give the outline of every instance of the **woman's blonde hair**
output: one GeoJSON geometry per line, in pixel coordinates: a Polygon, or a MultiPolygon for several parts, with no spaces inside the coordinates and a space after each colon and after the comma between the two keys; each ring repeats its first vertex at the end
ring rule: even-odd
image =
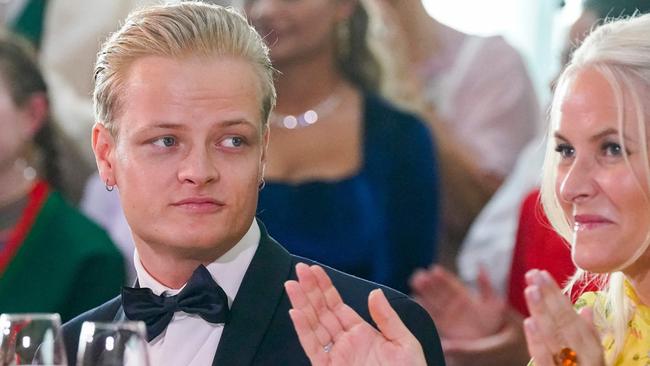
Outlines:
{"type": "MultiPolygon", "coordinates": [[[[629,133],[646,138],[640,138],[640,153],[644,161],[645,173],[642,177],[636,176],[638,185],[643,186],[650,184],[650,162],[648,156],[646,125],[647,112],[644,107],[644,102],[650,95],[650,37],[650,14],[623,19],[610,20],[592,32],[574,53],[570,62],[559,78],[556,91],[550,109],[550,120],[541,191],[541,199],[546,214],[552,226],[569,244],[573,244],[574,234],[569,222],[569,218],[565,216],[556,193],[557,168],[559,161],[559,154],[555,152],[555,143],[553,134],[559,126],[561,104],[571,83],[579,72],[588,68],[599,72],[608,82],[615,98],[620,137],[625,151],[623,135],[625,119],[636,122],[636,130],[629,133]]],[[[606,300],[603,306],[608,314],[599,314],[597,321],[603,325],[605,333],[614,339],[614,349],[607,361],[609,365],[615,361],[624,345],[628,322],[633,310],[633,305],[625,295],[624,288],[625,278],[621,270],[636,261],[647,249],[650,244],[650,230],[645,241],[641,243],[635,253],[615,272],[604,274],[591,274],[579,268],[576,273],[569,281],[566,287],[567,292],[572,292],[576,283],[583,281],[589,282],[598,281],[606,294],[606,300]]],[[[646,197],[646,202],[650,204],[650,197],[646,197]]]]}
{"type": "Polygon", "coordinates": [[[261,113],[262,121],[266,125],[270,112],[275,105],[276,95],[273,83],[274,73],[269,57],[269,51],[259,35],[247,22],[245,18],[233,9],[194,1],[188,1],[175,4],[159,5],[138,10],[130,14],[121,28],[110,36],[99,51],[95,67],[95,86],[93,96],[96,120],[110,130],[113,135],[117,135],[116,117],[120,114],[123,102],[120,97],[123,93],[125,77],[131,64],[138,59],[149,56],[158,56],[180,58],[190,56],[202,56],[206,57],[223,56],[238,57],[250,62],[255,67],[260,79],[261,113]]]}

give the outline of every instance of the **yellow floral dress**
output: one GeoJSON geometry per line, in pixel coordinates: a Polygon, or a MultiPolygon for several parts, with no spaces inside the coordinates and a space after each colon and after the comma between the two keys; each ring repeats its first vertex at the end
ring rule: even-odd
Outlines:
{"type": "MultiPolygon", "coordinates": [[[[639,299],[632,286],[626,280],[625,285],[625,293],[635,306],[635,310],[631,319],[628,324],[628,329],[624,345],[614,364],[615,366],[622,365],[646,365],[650,366],[650,307],[642,304],[639,299]]],[[[590,292],[582,295],[576,302],[575,306],[578,310],[585,306],[594,306],[597,302],[604,303],[604,294],[596,292],[590,292]]],[[[606,336],[603,340],[603,345],[606,357],[614,351],[614,341],[612,336],[606,336]]]]}
{"type": "MultiPolygon", "coordinates": [[[[625,344],[613,365],[616,366],[650,366],[650,307],[642,304],[639,299],[632,286],[626,280],[625,285],[625,293],[635,306],[635,310],[632,318],[628,324],[628,331],[625,340],[625,344]]],[[[581,295],[575,304],[576,311],[587,306],[599,308],[597,311],[603,311],[606,318],[609,313],[604,309],[605,297],[603,293],[597,292],[588,292],[581,295]]],[[[603,345],[606,359],[609,359],[614,349],[614,338],[610,335],[603,338],[603,345]]],[[[529,366],[534,364],[531,359],[529,366]]],[[[602,335],[602,329],[598,329],[602,335]]]]}

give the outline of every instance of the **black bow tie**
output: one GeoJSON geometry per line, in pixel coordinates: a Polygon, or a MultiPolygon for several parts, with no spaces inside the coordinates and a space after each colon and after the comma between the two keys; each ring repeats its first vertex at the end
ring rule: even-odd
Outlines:
{"type": "Polygon", "coordinates": [[[209,272],[204,266],[200,265],[194,272],[182,291],[174,296],[157,296],[148,288],[134,288],[124,287],[122,291],[122,304],[126,317],[130,320],[138,320],[146,322],[148,342],[162,333],[171,320],[175,312],[180,311],[192,314],[197,314],[205,320],[211,323],[227,323],[229,312],[227,296],[221,287],[215,283],[209,272]]]}

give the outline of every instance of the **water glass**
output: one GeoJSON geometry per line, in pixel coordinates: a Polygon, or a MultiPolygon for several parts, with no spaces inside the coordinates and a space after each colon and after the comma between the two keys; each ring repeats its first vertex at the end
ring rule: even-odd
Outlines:
{"type": "Polygon", "coordinates": [[[149,362],[146,337],[146,328],[143,322],[124,321],[124,322],[109,323],[95,322],[84,322],[81,329],[77,359],[77,366],[150,366],[149,362]]]}
{"type": "Polygon", "coordinates": [[[18,365],[45,365],[50,366],[67,365],[65,350],[62,337],[60,316],[56,314],[0,314],[0,362],[1,366],[18,365]]]}

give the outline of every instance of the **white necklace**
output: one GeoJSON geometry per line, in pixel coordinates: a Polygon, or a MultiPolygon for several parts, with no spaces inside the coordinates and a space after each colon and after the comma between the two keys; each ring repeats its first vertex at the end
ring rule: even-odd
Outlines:
{"type": "Polygon", "coordinates": [[[339,106],[341,102],[341,96],[339,92],[340,87],[335,89],[332,93],[313,107],[298,115],[282,114],[272,112],[270,116],[270,123],[281,128],[294,129],[312,126],[321,119],[329,114],[339,106]]]}

